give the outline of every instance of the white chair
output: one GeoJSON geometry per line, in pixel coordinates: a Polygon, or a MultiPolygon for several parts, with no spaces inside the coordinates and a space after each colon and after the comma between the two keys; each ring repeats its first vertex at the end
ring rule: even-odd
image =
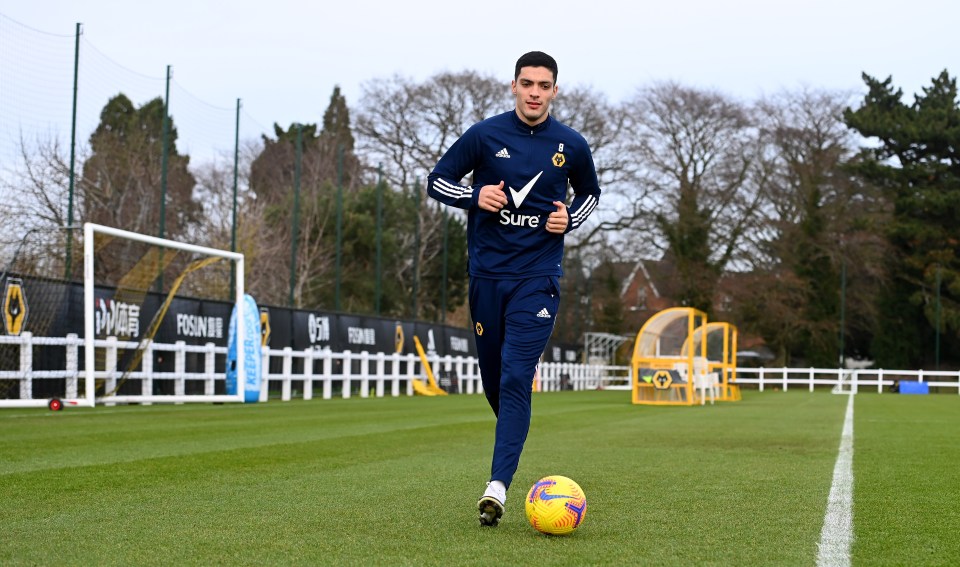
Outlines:
{"type": "Polygon", "coordinates": [[[701,403],[701,405],[705,405],[706,396],[709,391],[710,403],[714,405],[719,385],[719,374],[716,372],[708,372],[709,367],[707,361],[702,357],[694,357],[694,387],[698,390],[701,403]]]}

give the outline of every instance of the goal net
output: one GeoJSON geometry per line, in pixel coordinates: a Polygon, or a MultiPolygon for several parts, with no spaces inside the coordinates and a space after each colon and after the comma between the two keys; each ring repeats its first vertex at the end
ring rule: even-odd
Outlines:
{"type": "Polygon", "coordinates": [[[0,407],[31,407],[127,403],[251,401],[250,385],[259,385],[259,342],[257,317],[232,317],[237,298],[245,298],[243,313],[257,310],[252,299],[243,295],[244,264],[242,254],[181,243],[87,223],[82,230],[31,230],[16,240],[0,243],[0,288],[3,292],[0,331],[0,407]]]}
{"type": "MultiPolygon", "coordinates": [[[[88,223],[84,227],[84,391],[84,403],[127,403],[244,401],[244,393],[235,386],[246,383],[244,357],[250,355],[246,348],[236,348],[229,358],[227,346],[232,307],[244,298],[244,266],[242,254],[172,241],[88,223]],[[231,392],[226,377],[231,365],[236,374],[231,392]]],[[[245,337],[245,317],[235,317],[236,337],[245,337]]]]}

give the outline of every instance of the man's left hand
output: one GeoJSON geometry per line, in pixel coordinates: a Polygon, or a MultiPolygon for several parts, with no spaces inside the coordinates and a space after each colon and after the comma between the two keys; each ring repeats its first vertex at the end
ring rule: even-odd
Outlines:
{"type": "Polygon", "coordinates": [[[554,201],[553,204],[557,207],[556,211],[550,213],[546,223],[546,231],[556,234],[564,234],[569,222],[569,218],[566,205],[560,201],[554,201]]]}

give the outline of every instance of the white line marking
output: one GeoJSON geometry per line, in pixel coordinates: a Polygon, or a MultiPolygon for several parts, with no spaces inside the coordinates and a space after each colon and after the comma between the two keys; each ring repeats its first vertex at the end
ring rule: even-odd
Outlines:
{"type": "Polygon", "coordinates": [[[850,550],[853,537],[852,514],[853,472],[852,468],[853,456],[853,418],[854,396],[851,392],[848,401],[838,455],[834,470],[832,484],[818,548],[817,567],[849,567],[851,563],[850,550]]]}

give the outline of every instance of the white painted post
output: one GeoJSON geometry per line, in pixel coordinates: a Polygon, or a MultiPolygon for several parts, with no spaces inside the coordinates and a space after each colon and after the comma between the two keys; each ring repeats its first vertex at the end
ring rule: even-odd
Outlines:
{"type": "Polygon", "coordinates": [[[400,380],[401,376],[400,371],[402,359],[400,353],[395,352],[391,354],[391,396],[396,397],[400,396],[400,380]]]}
{"type": "Polygon", "coordinates": [[[343,351],[342,366],[342,398],[347,399],[351,397],[351,386],[352,364],[352,354],[350,350],[343,351]]]}
{"type": "Polygon", "coordinates": [[[66,368],[67,374],[65,392],[65,397],[69,399],[76,398],[78,391],[79,363],[79,345],[80,343],[77,333],[71,333],[67,335],[66,356],[66,368]]]}
{"type": "Polygon", "coordinates": [[[323,354],[324,357],[323,362],[323,399],[331,399],[332,395],[333,358],[331,349],[324,349],[323,354]]]}
{"type": "Polygon", "coordinates": [[[384,385],[386,366],[385,353],[381,352],[376,353],[376,365],[375,363],[376,385],[375,394],[378,398],[384,396],[384,385]]]}
{"type": "Polygon", "coordinates": [[[407,353],[407,381],[406,394],[410,396],[414,395],[413,386],[413,381],[417,376],[416,370],[418,362],[418,358],[412,353],[407,353]]]}
{"type": "MultiPolygon", "coordinates": [[[[261,384],[258,402],[266,403],[269,399],[270,363],[272,354],[268,345],[261,345],[261,384]]],[[[241,385],[239,382],[240,376],[237,372],[238,392],[241,392],[241,385]]]]}
{"type": "Polygon", "coordinates": [[[464,358],[462,355],[457,355],[455,358],[456,361],[455,366],[455,374],[457,378],[457,389],[458,393],[464,393],[464,378],[466,366],[464,358]]]}
{"type": "MultiPolygon", "coordinates": [[[[154,360],[153,353],[153,340],[147,340],[141,360],[141,368],[144,376],[141,382],[141,395],[146,396],[152,396],[153,392],[153,364],[154,360]]],[[[152,405],[152,402],[145,402],[144,405],[152,405]]]]}
{"type": "Polygon", "coordinates": [[[304,388],[303,397],[304,400],[311,400],[313,396],[314,363],[316,350],[312,347],[308,347],[304,353],[303,390],[304,388]]]}
{"type": "MultiPolygon", "coordinates": [[[[118,356],[117,349],[117,339],[114,335],[106,338],[105,357],[105,382],[104,395],[112,393],[116,386],[116,382],[117,360],[118,356]]],[[[108,401],[105,405],[109,406],[113,406],[116,404],[108,401]]]]}
{"type": "Polygon", "coordinates": [[[33,352],[32,343],[32,332],[25,331],[20,334],[20,379],[19,383],[20,389],[20,399],[23,400],[33,399],[32,392],[32,356],[33,352]]]}
{"type": "Polygon", "coordinates": [[[215,346],[213,342],[209,342],[204,345],[205,351],[204,355],[205,359],[205,368],[204,366],[205,380],[204,391],[205,395],[213,395],[215,392],[215,346]]]}
{"type": "Polygon", "coordinates": [[[179,396],[185,395],[185,371],[186,366],[185,353],[185,341],[181,340],[175,342],[175,394],[179,396]]]}
{"type": "Polygon", "coordinates": [[[360,397],[365,398],[369,397],[369,384],[370,380],[369,367],[370,356],[368,351],[365,350],[360,352],[360,397]]]}
{"type": "Polygon", "coordinates": [[[292,363],[292,348],[288,346],[283,348],[281,395],[281,401],[290,401],[291,397],[292,363]]]}

